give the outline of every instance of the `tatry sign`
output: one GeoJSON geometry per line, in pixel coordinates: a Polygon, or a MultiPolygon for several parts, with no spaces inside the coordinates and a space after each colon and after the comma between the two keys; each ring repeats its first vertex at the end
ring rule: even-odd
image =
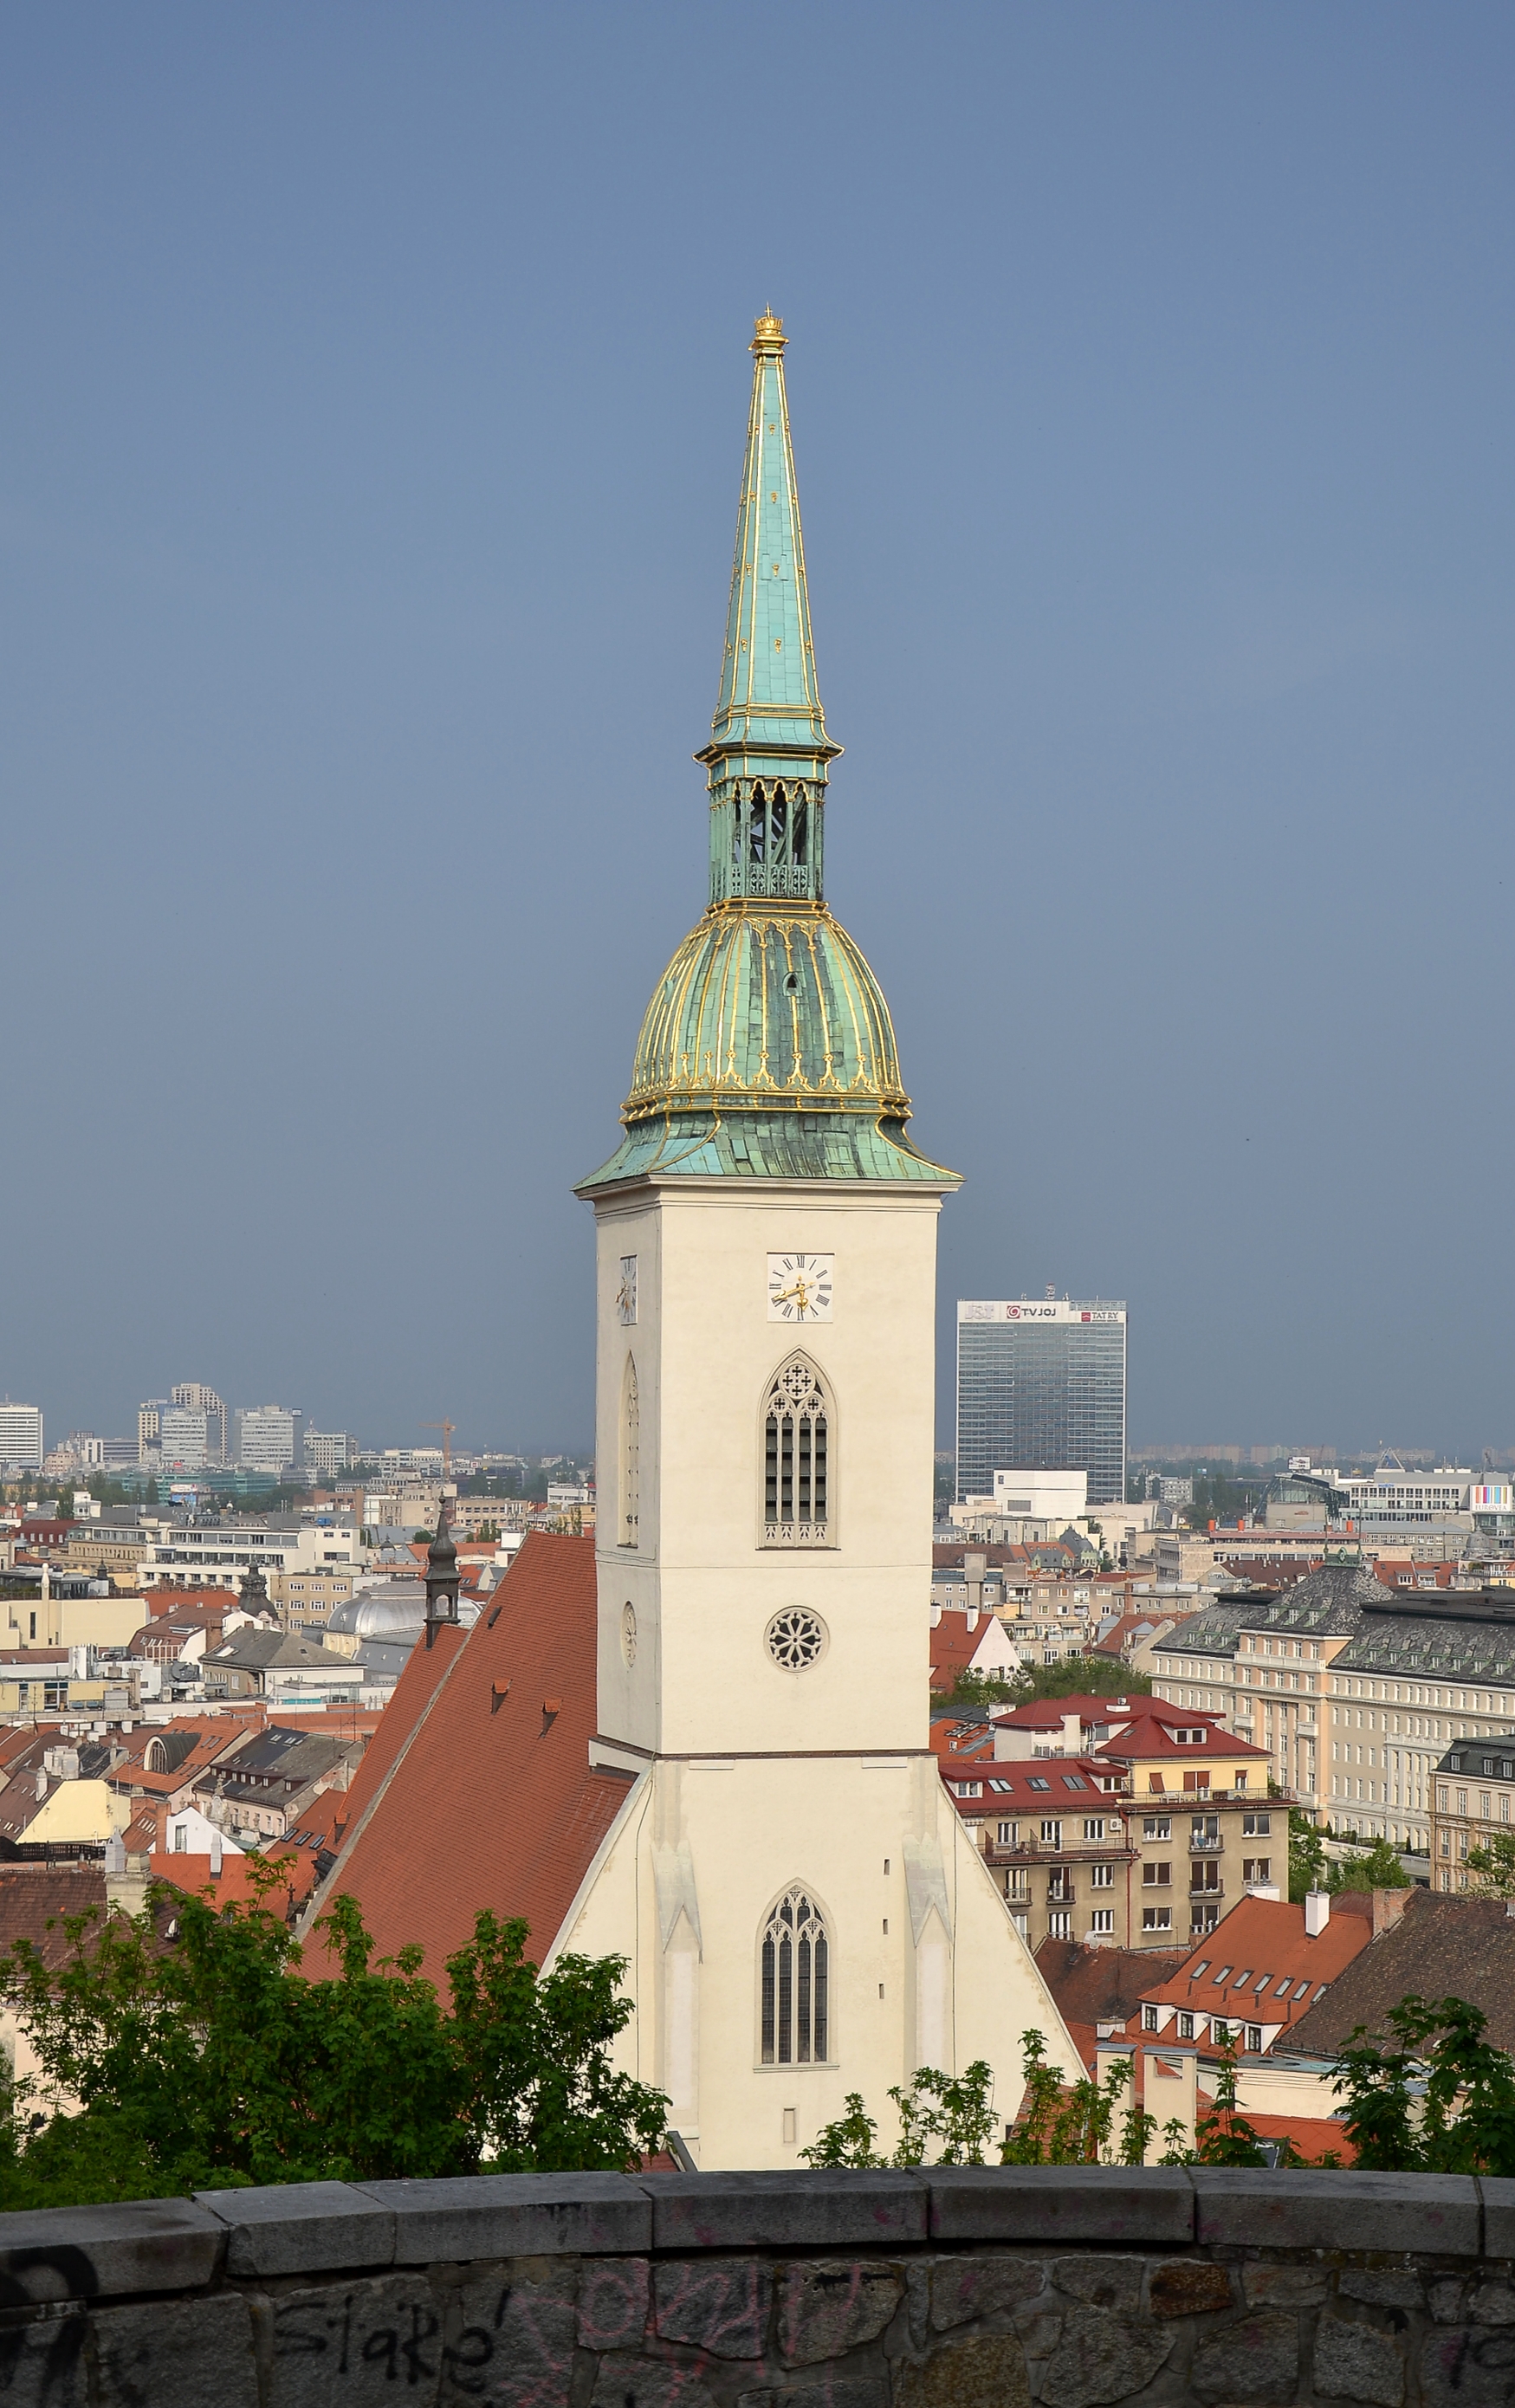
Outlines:
{"type": "Polygon", "coordinates": [[[1102,1302],[1085,1303],[1071,1301],[1021,1299],[1010,1301],[959,1301],[956,1312],[959,1323],[1108,1324],[1122,1325],[1126,1318],[1125,1306],[1102,1302]]]}

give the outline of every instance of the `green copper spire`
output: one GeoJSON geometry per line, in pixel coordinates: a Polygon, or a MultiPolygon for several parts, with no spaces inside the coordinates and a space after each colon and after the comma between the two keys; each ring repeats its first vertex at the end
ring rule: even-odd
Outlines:
{"type": "Polygon", "coordinates": [[[709,745],[694,757],[707,766],[711,808],[711,902],[741,896],[782,896],[819,902],[822,895],[822,810],[827,765],[841,751],[827,737],[816,676],[802,536],[784,380],[782,322],[769,311],[755,322],[753,383],[719,699],[709,745]]]}
{"type": "Polygon", "coordinates": [[[917,1152],[905,1134],[908,1111],[888,1006],[863,953],[829,912],[822,893],[822,825],[828,766],[840,750],[827,736],[817,683],[784,379],[782,322],[769,312],[756,322],[755,368],[720,694],[710,743],[695,757],[707,767],[711,825],[709,907],[670,961],[643,1018],[618,1152],[576,1190],[584,1197],[645,1178],[896,1182],[945,1190],[958,1179],[917,1152]]]}

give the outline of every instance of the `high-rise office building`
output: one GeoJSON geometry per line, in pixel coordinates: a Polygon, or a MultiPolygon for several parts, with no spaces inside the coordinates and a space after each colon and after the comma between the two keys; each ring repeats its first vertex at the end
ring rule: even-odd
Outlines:
{"type": "Polygon", "coordinates": [[[301,1465],[304,1416],[302,1412],[269,1405],[259,1408],[237,1409],[234,1416],[236,1463],[246,1468],[279,1473],[288,1468],[301,1465]]]}
{"type": "Polygon", "coordinates": [[[993,1495],[996,1470],[1085,1470],[1090,1507],[1123,1499],[1125,1485],[1125,1376],[1126,1312],[1122,1302],[1047,1299],[958,1303],[957,1498],[993,1495]]]}
{"type": "Polygon", "coordinates": [[[30,1405],[7,1402],[0,1403],[0,1465],[23,1469],[40,1469],[44,1455],[42,1409],[30,1405]]]}
{"type": "Polygon", "coordinates": [[[170,1398],[172,1405],[204,1416],[206,1424],[205,1462],[215,1464],[224,1462],[226,1450],[226,1408],[219,1394],[204,1383],[190,1382],[177,1384],[172,1388],[170,1398]]]}

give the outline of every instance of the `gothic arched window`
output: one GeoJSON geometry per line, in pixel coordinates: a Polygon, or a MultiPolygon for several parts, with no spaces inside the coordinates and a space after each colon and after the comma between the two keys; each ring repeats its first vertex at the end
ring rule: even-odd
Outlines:
{"type": "Polygon", "coordinates": [[[828,2055],[830,1948],[825,1917],[810,1893],[797,1885],[787,1891],[767,1915],[760,1952],[761,2055],[763,2063],[824,2063],[828,2055]]]}
{"type": "Polygon", "coordinates": [[[620,1544],[631,1547],[638,1545],[640,1486],[639,1404],[637,1381],[633,1358],[628,1354],[623,1375],[622,1412],[620,1502],[622,1525],[620,1544]]]}
{"type": "Polygon", "coordinates": [[[762,1543],[769,1545],[829,1544],[832,1520],[829,1463],[833,1412],[827,1390],[814,1366],[802,1354],[794,1354],[779,1369],[765,1396],[763,1417],[764,1483],[762,1543]]]}

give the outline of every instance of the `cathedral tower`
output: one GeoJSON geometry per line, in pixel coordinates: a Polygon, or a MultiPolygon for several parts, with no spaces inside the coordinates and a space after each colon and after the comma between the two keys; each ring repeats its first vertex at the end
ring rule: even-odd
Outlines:
{"type": "Polygon", "coordinates": [[[921,2063],[953,2069],[984,2055],[1009,2084],[1020,2029],[1039,2023],[1057,2057],[1068,2047],[1058,2016],[939,1778],[927,1744],[936,1213],[957,1179],[913,1146],[889,1010],[863,954],[828,910],[823,879],[830,740],[820,701],[785,391],[782,322],[767,314],[756,325],[752,395],[718,704],[708,745],[709,904],[660,980],[643,1020],[618,1151],[576,1191],[593,1204],[597,1228],[598,1727],[591,1756],[636,1784],[558,1945],[628,1955],[637,2011],[627,2057],[673,2098],[671,2118],[702,2166],[783,2166],[856,2089],[875,2107],[921,2063]]]}

